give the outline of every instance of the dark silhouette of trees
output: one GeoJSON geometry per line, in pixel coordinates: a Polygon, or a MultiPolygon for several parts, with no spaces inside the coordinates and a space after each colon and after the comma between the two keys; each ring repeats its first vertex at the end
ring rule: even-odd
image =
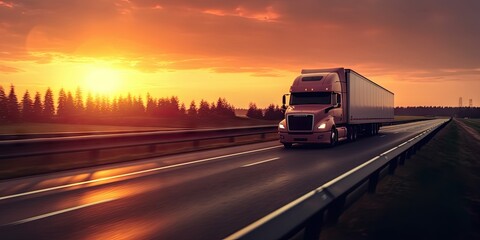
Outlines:
{"type": "MultiPolygon", "coordinates": [[[[175,96],[160,98],[154,98],[148,93],[145,100],[140,96],[134,96],[129,93],[127,96],[120,96],[112,99],[105,95],[94,95],[87,93],[86,99],[81,89],[77,88],[75,92],[67,91],[63,88],[59,90],[56,102],[52,91],[49,87],[46,91],[42,102],[42,96],[38,91],[33,98],[28,89],[24,94],[19,105],[13,84],[8,97],[5,93],[4,89],[0,85],[0,121],[5,122],[16,122],[20,120],[31,122],[39,121],[68,122],[92,122],[91,119],[98,119],[98,117],[107,117],[104,119],[109,119],[112,117],[152,117],[185,119],[190,118],[194,119],[201,118],[205,119],[226,118],[231,118],[235,117],[235,108],[224,98],[220,98],[215,102],[210,103],[202,99],[198,107],[193,100],[188,107],[175,96]]],[[[100,122],[105,121],[101,118],[100,122]]]]}
{"type": "Polygon", "coordinates": [[[184,103],[182,103],[180,108],[179,111],[179,115],[184,116],[185,116],[187,112],[186,107],[184,103]]]}
{"type": "Polygon", "coordinates": [[[66,105],[67,97],[65,92],[63,88],[59,91],[58,103],[57,108],[57,116],[61,118],[65,118],[67,114],[66,111],[66,105]]]}
{"type": "Polygon", "coordinates": [[[74,104],[75,112],[78,114],[82,114],[85,109],[83,101],[83,95],[81,90],[80,87],[77,87],[75,94],[75,99],[74,104]]]}
{"type": "Polygon", "coordinates": [[[396,107],[394,110],[395,115],[399,115],[422,116],[440,116],[459,117],[480,118],[480,107],[454,107],[424,106],[420,106],[418,107],[396,107]]]}
{"type": "Polygon", "coordinates": [[[147,98],[146,111],[147,115],[151,116],[155,116],[157,110],[157,106],[156,104],[157,100],[151,97],[151,96],[148,92],[147,94],[147,98]]]}
{"type": "Polygon", "coordinates": [[[278,105],[275,106],[272,104],[271,103],[265,111],[264,116],[265,121],[266,120],[281,120],[284,118],[284,114],[281,110],[278,105]]]}
{"type": "Polygon", "coordinates": [[[235,111],[233,106],[229,104],[225,98],[219,98],[215,107],[215,108],[211,110],[215,112],[214,113],[220,116],[229,117],[235,117],[235,111]]]}
{"type": "Polygon", "coordinates": [[[210,107],[208,102],[202,99],[200,102],[200,105],[198,109],[198,116],[204,118],[209,116],[210,112],[210,107]]]}
{"type": "Polygon", "coordinates": [[[6,121],[7,119],[8,113],[7,115],[8,109],[8,99],[6,95],[3,87],[1,85],[0,88],[0,122],[6,121]]]}
{"type": "Polygon", "coordinates": [[[263,111],[257,107],[255,103],[251,103],[249,104],[249,108],[247,111],[247,117],[256,119],[273,120],[280,120],[284,118],[284,114],[278,105],[271,104],[263,111]]]}
{"type": "Polygon", "coordinates": [[[40,121],[42,120],[43,104],[42,106],[41,96],[39,92],[36,92],[34,99],[32,113],[32,121],[40,121]]]}
{"type": "Polygon", "coordinates": [[[46,91],[43,104],[43,111],[42,118],[44,118],[46,120],[52,120],[55,114],[55,109],[54,104],[53,93],[51,89],[49,87],[46,91]]]}
{"type": "Polygon", "coordinates": [[[261,109],[258,109],[255,103],[250,103],[246,115],[247,117],[257,119],[263,119],[263,113],[261,109]]]}
{"type": "Polygon", "coordinates": [[[18,121],[20,117],[20,113],[18,100],[16,94],[15,95],[15,90],[13,85],[11,85],[10,92],[8,96],[7,107],[7,120],[14,122],[18,121]]]}
{"type": "Polygon", "coordinates": [[[21,114],[22,120],[27,121],[32,121],[33,111],[33,102],[28,91],[28,89],[23,96],[21,106],[22,104],[21,114]]]}
{"type": "Polygon", "coordinates": [[[70,120],[75,114],[76,113],[75,110],[76,110],[73,96],[71,92],[69,91],[68,91],[65,103],[65,117],[70,120]]]}
{"type": "Polygon", "coordinates": [[[91,93],[88,93],[86,103],[86,110],[85,110],[88,115],[93,115],[96,111],[95,103],[93,97],[91,93]]]}
{"type": "Polygon", "coordinates": [[[190,117],[196,117],[198,113],[197,110],[195,102],[196,101],[192,101],[190,104],[187,114],[190,117]]]}

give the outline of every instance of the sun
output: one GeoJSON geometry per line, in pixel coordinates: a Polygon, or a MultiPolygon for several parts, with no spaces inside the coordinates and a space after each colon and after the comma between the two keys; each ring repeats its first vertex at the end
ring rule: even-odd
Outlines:
{"type": "Polygon", "coordinates": [[[122,87],[123,83],[122,75],[120,71],[112,68],[92,68],[87,71],[85,76],[84,85],[87,91],[97,94],[108,95],[113,95],[118,94],[122,87]]]}

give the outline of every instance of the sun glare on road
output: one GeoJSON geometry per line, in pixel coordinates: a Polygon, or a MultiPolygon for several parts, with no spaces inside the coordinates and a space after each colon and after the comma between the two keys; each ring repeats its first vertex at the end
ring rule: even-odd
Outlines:
{"type": "Polygon", "coordinates": [[[103,68],[99,67],[97,68],[93,68],[88,70],[85,78],[84,88],[88,91],[95,93],[100,94],[112,95],[117,94],[121,91],[123,86],[123,82],[122,73],[118,70],[111,68],[103,68]]]}

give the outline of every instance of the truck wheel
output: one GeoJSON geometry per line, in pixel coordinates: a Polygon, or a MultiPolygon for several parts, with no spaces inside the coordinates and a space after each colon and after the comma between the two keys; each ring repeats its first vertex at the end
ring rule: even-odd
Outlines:
{"type": "Polygon", "coordinates": [[[336,145],[338,141],[338,132],[334,126],[331,130],[330,139],[330,146],[332,147],[336,145]]]}
{"type": "Polygon", "coordinates": [[[353,132],[353,127],[347,127],[347,141],[353,141],[353,137],[352,130],[353,132]]]}
{"type": "Polygon", "coordinates": [[[292,143],[283,143],[285,149],[290,149],[292,147],[292,143]]]}

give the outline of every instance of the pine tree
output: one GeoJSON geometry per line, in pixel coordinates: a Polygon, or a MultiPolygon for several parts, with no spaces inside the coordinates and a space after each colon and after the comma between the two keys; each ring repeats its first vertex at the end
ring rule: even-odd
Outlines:
{"type": "Polygon", "coordinates": [[[161,117],[165,117],[168,116],[169,108],[169,100],[165,98],[161,98],[158,100],[157,107],[157,116],[161,117]]]}
{"type": "Polygon", "coordinates": [[[78,86],[75,95],[75,100],[74,104],[76,113],[79,114],[83,113],[83,112],[85,109],[83,102],[83,95],[81,90],[78,86]]]}
{"type": "Polygon", "coordinates": [[[69,91],[68,90],[67,97],[65,103],[65,113],[67,118],[71,118],[74,114],[75,116],[75,104],[73,96],[71,92],[69,91]]]}
{"type": "Polygon", "coordinates": [[[15,93],[15,90],[13,85],[11,85],[10,92],[8,96],[7,107],[7,119],[12,122],[16,122],[19,120],[20,114],[19,105],[17,97],[15,93]]]}
{"type": "Polygon", "coordinates": [[[4,121],[7,119],[8,105],[8,99],[6,95],[3,87],[1,85],[0,88],[0,122],[4,121]]]}
{"type": "Polygon", "coordinates": [[[37,122],[41,120],[42,118],[42,114],[43,108],[41,100],[41,96],[39,92],[36,92],[34,99],[32,116],[32,120],[37,122]]]}
{"type": "Polygon", "coordinates": [[[182,116],[186,115],[186,110],[187,112],[186,107],[184,103],[182,103],[180,108],[179,111],[180,116],[182,116]]]}
{"type": "Polygon", "coordinates": [[[65,92],[63,88],[62,88],[59,93],[58,101],[57,112],[57,116],[61,118],[63,118],[67,115],[66,110],[66,105],[67,97],[65,92]]]}
{"type": "Polygon", "coordinates": [[[22,101],[22,108],[21,115],[23,120],[26,121],[32,121],[33,111],[33,102],[28,91],[29,90],[27,90],[24,95],[22,101]]]}
{"type": "Polygon", "coordinates": [[[200,105],[198,111],[198,116],[203,118],[208,117],[209,117],[210,113],[210,107],[207,101],[206,101],[202,99],[200,103],[200,105]]]}
{"type": "Polygon", "coordinates": [[[112,100],[111,107],[111,113],[114,114],[118,114],[119,108],[118,104],[118,100],[116,97],[112,100]]]}
{"type": "Polygon", "coordinates": [[[192,101],[190,104],[187,114],[188,114],[188,116],[192,117],[196,117],[197,115],[197,110],[195,102],[196,101],[192,101]]]}
{"type": "Polygon", "coordinates": [[[258,119],[262,119],[263,118],[263,114],[261,109],[258,109],[255,103],[250,103],[249,106],[249,110],[248,108],[246,116],[250,118],[258,119]]]}
{"type": "Polygon", "coordinates": [[[100,101],[100,105],[99,110],[102,114],[106,115],[110,113],[110,101],[108,97],[106,96],[102,96],[100,101]]]}
{"type": "Polygon", "coordinates": [[[43,118],[44,118],[48,120],[54,119],[53,118],[55,114],[54,101],[52,89],[48,88],[45,95],[44,99],[43,108],[43,118]]]}
{"type": "Polygon", "coordinates": [[[91,117],[95,112],[95,103],[93,97],[91,93],[88,93],[86,103],[86,109],[87,115],[88,113],[91,117]]]}
{"type": "Polygon", "coordinates": [[[152,116],[154,116],[156,112],[156,103],[155,105],[156,100],[152,98],[150,94],[148,92],[147,95],[147,100],[146,111],[147,115],[152,116]]]}
{"type": "Polygon", "coordinates": [[[180,109],[178,97],[174,96],[173,95],[170,99],[170,103],[169,112],[170,112],[169,116],[175,116],[179,115],[179,109],[180,109]]]}

